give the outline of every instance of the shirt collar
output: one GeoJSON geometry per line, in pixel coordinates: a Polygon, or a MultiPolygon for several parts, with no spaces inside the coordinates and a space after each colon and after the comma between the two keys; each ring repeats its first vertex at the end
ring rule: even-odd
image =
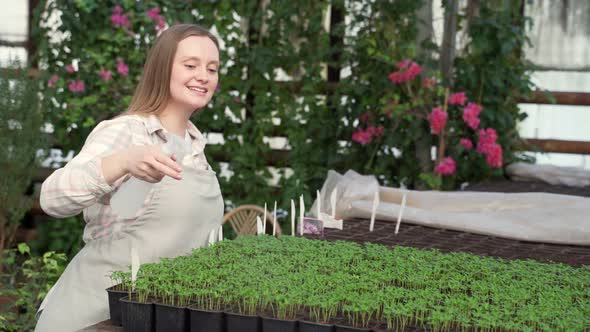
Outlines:
{"type": "MultiPolygon", "coordinates": [[[[207,140],[204,136],[196,127],[191,121],[187,121],[187,131],[192,140],[193,155],[203,152],[204,148],[207,143],[207,140]]],[[[169,132],[163,127],[160,121],[156,115],[151,114],[147,116],[140,116],[149,134],[151,135],[155,133],[159,136],[165,141],[167,140],[164,134],[169,132]]]]}

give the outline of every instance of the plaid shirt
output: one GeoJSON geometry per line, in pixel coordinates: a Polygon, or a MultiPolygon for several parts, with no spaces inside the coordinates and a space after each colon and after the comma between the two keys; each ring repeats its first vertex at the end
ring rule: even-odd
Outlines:
{"type": "MultiPolygon", "coordinates": [[[[64,166],[51,174],[44,182],[41,189],[40,202],[42,209],[48,214],[58,218],[62,218],[76,215],[82,211],[86,222],[83,239],[86,242],[117,232],[126,223],[133,222],[137,218],[123,219],[111,211],[110,200],[111,196],[123,182],[130,178],[128,174],[117,180],[111,186],[107,183],[102,173],[102,159],[118,150],[124,149],[134,145],[142,145],[161,144],[167,142],[164,136],[167,132],[156,116],[125,115],[99,123],[88,137],[80,153],[64,166]]],[[[194,167],[204,169],[210,169],[204,154],[206,139],[189,120],[187,130],[192,142],[192,155],[194,167]]],[[[139,216],[152,200],[153,190],[147,196],[142,209],[136,215],[139,216]]]]}

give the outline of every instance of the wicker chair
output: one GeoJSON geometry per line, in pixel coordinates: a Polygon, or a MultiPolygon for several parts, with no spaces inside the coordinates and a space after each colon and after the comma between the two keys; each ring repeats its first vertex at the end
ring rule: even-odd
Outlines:
{"type": "MultiPolygon", "coordinates": [[[[257,232],[257,222],[256,217],[260,215],[261,221],[264,214],[264,208],[256,205],[241,205],[224,215],[223,223],[229,222],[233,229],[237,235],[255,235],[257,232]]],[[[267,210],[266,217],[267,221],[266,232],[268,234],[272,234],[272,214],[267,210]]],[[[276,235],[281,235],[282,233],[279,223],[277,223],[276,235]]]]}

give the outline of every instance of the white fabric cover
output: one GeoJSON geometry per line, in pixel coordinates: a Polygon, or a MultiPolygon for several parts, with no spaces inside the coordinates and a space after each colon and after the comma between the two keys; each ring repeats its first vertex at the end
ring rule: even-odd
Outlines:
{"type": "Polygon", "coordinates": [[[554,185],[562,185],[574,187],[583,187],[590,186],[590,170],[574,167],[565,167],[550,165],[533,164],[521,162],[517,162],[509,165],[506,169],[507,174],[514,180],[539,180],[554,185]]]}
{"type": "MultiPolygon", "coordinates": [[[[590,198],[574,196],[542,193],[498,193],[419,191],[407,190],[407,199],[400,230],[405,222],[420,225],[502,237],[517,240],[550,243],[584,245],[590,245],[590,198]]],[[[355,218],[370,218],[372,209],[374,191],[379,191],[380,201],[375,219],[396,222],[403,194],[403,189],[380,186],[375,176],[364,176],[350,170],[343,175],[330,170],[320,193],[322,212],[328,212],[330,194],[337,187],[337,195],[336,216],[346,219],[355,218]]],[[[317,201],[309,210],[315,215],[317,201]]]]}

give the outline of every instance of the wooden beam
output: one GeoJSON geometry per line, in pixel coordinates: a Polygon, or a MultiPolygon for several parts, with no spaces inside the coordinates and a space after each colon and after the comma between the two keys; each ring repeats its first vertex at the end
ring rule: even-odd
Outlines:
{"type": "MultiPolygon", "coordinates": [[[[564,92],[535,90],[530,97],[519,100],[520,103],[537,104],[550,104],[563,105],[586,106],[590,106],[590,93],[582,92],[564,92]],[[552,95],[555,103],[551,98],[552,95]]],[[[303,83],[297,82],[276,82],[276,84],[289,91],[292,93],[297,94],[301,89],[303,83]]],[[[337,88],[337,83],[333,82],[327,82],[319,87],[319,93],[326,94],[333,91],[337,88]]]]}
{"type": "Polygon", "coordinates": [[[571,141],[567,140],[547,139],[524,139],[524,144],[518,148],[524,151],[534,151],[535,148],[540,150],[543,152],[562,153],[571,154],[581,154],[590,155],[590,141],[571,141]]]}
{"type": "Polygon", "coordinates": [[[327,81],[331,83],[336,83],[340,81],[341,61],[341,53],[344,46],[343,25],[345,21],[345,4],[343,0],[332,1],[330,16],[330,29],[329,33],[330,53],[328,63],[327,81]]]}
{"type": "Polygon", "coordinates": [[[566,92],[546,91],[537,90],[532,93],[530,98],[521,100],[520,103],[543,104],[573,105],[578,106],[590,106],[590,93],[580,92],[566,92]],[[555,104],[548,95],[549,94],[555,99],[555,104]]]}
{"type": "MultiPolygon", "coordinates": [[[[0,68],[0,74],[4,76],[18,76],[20,73],[20,69],[10,68],[0,68]]],[[[37,69],[29,68],[27,70],[27,76],[30,78],[38,78],[41,72],[37,69]]]]}
{"type": "Polygon", "coordinates": [[[444,10],[443,37],[441,47],[439,63],[444,85],[446,87],[451,87],[453,84],[453,64],[456,52],[456,41],[459,0],[447,0],[444,10]]]}
{"type": "Polygon", "coordinates": [[[36,58],[37,48],[38,48],[33,38],[32,33],[34,23],[34,15],[36,8],[40,5],[40,0],[28,0],[28,15],[27,38],[26,44],[27,54],[27,60],[29,64],[32,68],[38,68],[38,59],[36,58]]]}
{"type": "Polygon", "coordinates": [[[27,41],[10,41],[2,39],[0,39],[0,46],[7,47],[15,47],[13,48],[19,47],[26,48],[28,44],[27,41]]]}

